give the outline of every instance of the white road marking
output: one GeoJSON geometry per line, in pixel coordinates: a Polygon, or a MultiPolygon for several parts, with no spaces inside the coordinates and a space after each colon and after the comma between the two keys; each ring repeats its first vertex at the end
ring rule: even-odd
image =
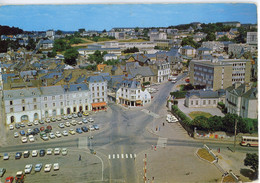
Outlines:
{"type": "Polygon", "coordinates": [[[109,154],[108,158],[111,159],[111,155],[109,154]]]}
{"type": "Polygon", "coordinates": [[[128,158],[128,154],[124,155],[127,157],[125,158],[128,158]]]}
{"type": "Polygon", "coordinates": [[[117,156],[118,160],[120,156],[119,155],[118,153],[117,156]]]}
{"type": "Polygon", "coordinates": [[[115,159],[115,154],[113,154],[113,159],[115,159]]]}
{"type": "Polygon", "coordinates": [[[132,158],[132,154],[130,154],[130,158],[132,158]]]}
{"type": "Polygon", "coordinates": [[[134,158],[136,158],[136,154],[134,154],[134,158]]]}
{"type": "Polygon", "coordinates": [[[123,159],[124,158],[124,154],[121,154],[121,158],[123,159]]]}

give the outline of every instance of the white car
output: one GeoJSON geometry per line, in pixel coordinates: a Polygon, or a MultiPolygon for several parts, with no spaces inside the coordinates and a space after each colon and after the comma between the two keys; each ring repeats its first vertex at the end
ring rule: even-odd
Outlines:
{"type": "Polygon", "coordinates": [[[67,148],[62,148],[61,153],[63,155],[67,155],[67,148]]]}
{"type": "Polygon", "coordinates": [[[77,124],[82,125],[82,121],[78,121],[77,124]]]}
{"type": "Polygon", "coordinates": [[[19,136],[18,132],[14,132],[14,136],[15,138],[19,137],[19,136]]]}
{"type": "Polygon", "coordinates": [[[37,157],[38,153],[38,151],[37,150],[33,150],[32,153],[32,157],[37,157]]]}
{"type": "Polygon", "coordinates": [[[55,135],[57,136],[55,137],[59,137],[57,138],[61,137],[61,133],[58,131],[56,131],[55,135]]]}
{"type": "Polygon", "coordinates": [[[53,164],[46,164],[44,168],[45,173],[46,172],[50,172],[52,165],[53,164]]]}
{"type": "Polygon", "coordinates": [[[61,117],[57,117],[57,121],[61,121],[62,118],[61,117]]]}
{"type": "Polygon", "coordinates": [[[33,167],[32,164],[27,164],[25,167],[24,173],[25,172],[27,174],[31,173],[32,167],[33,167]]]}
{"type": "Polygon", "coordinates": [[[92,123],[95,121],[91,118],[89,118],[88,121],[92,123]]]}
{"type": "Polygon", "coordinates": [[[8,160],[9,158],[9,157],[8,153],[4,153],[3,158],[3,160],[8,160]]]}
{"type": "Polygon", "coordinates": [[[48,155],[52,155],[53,148],[52,150],[52,148],[48,148],[46,154],[48,155]]]}
{"type": "Polygon", "coordinates": [[[63,136],[68,136],[68,132],[65,130],[62,132],[63,136]]]}
{"type": "Polygon", "coordinates": [[[33,123],[32,122],[28,122],[27,125],[28,126],[32,126],[33,123]]]}
{"type": "Polygon", "coordinates": [[[59,125],[58,125],[60,128],[64,128],[65,127],[64,123],[59,123],[59,125]]]}
{"type": "Polygon", "coordinates": [[[14,126],[13,125],[9,125],[9,129],[12,130],[14,129],[14,126]]]}
{"type": "Polygon", "coordinates": [[[69,119],[68,118],[65,114],[62,118],[65,120],[69,119]]]}
{"type": "Polygon", "coordinates": [[[52,131],[51,133],[50,131],[49,136],[52,140],[53,138],[54,140],[55,136],[52,131]]]}
{"type": "Polygon", "coordinates": [[[59,155],[61,150],[60,148],[55,148],[54,151],[54,155],[59,155]]]}
{"type": "Polygon", "coordinates": [[[34,142],[35,140],[34,136],[33,135],[29,135],[29,140],[30,142],[34,142]]]}
{"type": "Polygon", "coordinates": [[[69,123],[74,126],[77,124],[75,120],[73,120],[69,123]]]}
{"type": "Polygon", "coordinates": [[[52,117],[51,120],[53,122],[57,121],[56,120],[56,118],[52,117]]]}
{"type": "Polygon", "coordinates": [[[29,128],[27,131],[27,133],[33,132],[31,131],[33,130],[29,128]]]}
{"type": "Polygon", "coordinates": [[[53,166],[54,171],[57,170],[59,170],[59,164],[58,163],[54,163],[53,166]]]}
{"type": "Polygon", "coordinates": [[[44,121],[47,123],[50,123],[51,119],[50,121],[50,118],[48,118],[44,121]]]}
{"type": "Polygon", "coordinates": [[[27,143],[27,137],[22,137],[21,140],[23,143],[27,143]]]}
{"type": "Polygon", "coordinates": [[[90,131],[94,131],[95,130],[94,126],[90,125],[89,126],[90,131]]]}
{"type": "Polygon", "coordinates": [[[38,120],[34,120],[33,124],[36,125],[40,124],[39,123],[38,120]]]}
{"type": "Polygon", "coordinates": [[[66,127],[70,127],[70,122],[66,122],[65,125],[66,127]]]}
{"type": "Polygon", "coordinates": [[[72,115],[69,114],[67,117],[68,119],[72,119],[72,115]]]}
{"type": "Polygon", "coordinates": [[[79,116],[75,113],[72,114],[73,118],[77,118],[79,116]]]}

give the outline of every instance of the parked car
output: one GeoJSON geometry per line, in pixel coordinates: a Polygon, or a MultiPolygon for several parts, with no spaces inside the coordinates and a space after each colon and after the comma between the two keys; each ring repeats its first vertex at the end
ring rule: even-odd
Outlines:
{"type": "Polygon", "coordinates": [[[94,131],[96,129],[92,126],[94,125],[89,125],[89,129],[90,131],[94,131]]]}
{"type": "Polygon", "coordinates": [[[77,124],[82,125],[82,121],[78,121],[77,124]]]}
{"type": "Polygon", "coordinates": [[[60,136],[61,138],[61,133],[58,131],[56,131],[55,136],[59,138],[60,136]]]}
{"type": "Polygon", "coordinates": [[[39,151],[39,156],[42,157],[44,156],[46,152],[45,153],[45,149],[44,151],[43,149],[39,151]]]}
{"type": "Polygon", "coordinates": [[[30,151],[24,151],[24,158],[28,158],[30,154],[30,151]]]}
{"type": "Polygon", "coordinates": [[[72,129],[70,129],[69,132],[71,135],[75,135],[75,131],[72,129]]]}
{"type": "Polygon", "coordinates": [[[68,132],[65,130],[62,132],[63,136],[68,136],[68,132]]]}
{"type": "Polygon", "coordinates": [[[38,153],[38,151],[37,150],[33,150],[32,153],[32,157],[37,157],[38,153]]]}
{"type": "Polygon", "coordinates": [[[22,143],[27,143],[27,137],[22,137],[21,139],[22,143]]]}
{"type": "Polygon", "coordinates": [[[4,173],[5,175],[6,169],[5,168],[0,168],[0,177],[3,177],[4,173]]]}
{"type": "Polygon", "coordinates": [[[44,131],[45,129],[46,128],[42,127],[41,126],[40,131],[44,131]]]}
{"type": "Polygon", "coordinates": [[[99,130],[99,126],[96,124],[93,125],[93,126],[95,130],[99,130]]]}
{"type": "Polygon", "coordinates": [[[26,126],[24,125],[26,124],[22,123],[21,122],[20,127],[24,128],[26,126]]]}
{"type": "Polygon", "coordinates": [[[39,163],[35,165],[35,170],[34,168],[35,172],[40,172],[42,167],[42,163],[39,163]]]}
{"type": "Polygon", "coordinates": [[[8,160],[9,158],[9,157],[8,153],[4,153],[3,158],[3,160],[8,160]]]}
{"type": "Polygon", "coordinates": [[[46,134],[42,134],[44,135],[41,135],[41,138],[45,141],[49,140],[48,136],[46,134]]]}
{"type": "Polygon", "coordinates": [[[33,130],[29,128],[28,130],[27,128],[27,133],[33,132],[31,131],[33,130]]]}
{"type": "Polygon", "coordinates": [[[33,124],[36,125],[40,124],[39,123],[38,120],[34,120],[33,124]]]}
{"type": "Polygon", "coordinates": [[[82,113],[80,112],[79,111],[77,115],[79,116],[77,117],[82,117],[82,113]]]}
{"type": "Polygon", "coordinates": [[[52,148],[48,148],[46,154],[48,155],[52,155],[53,148],[52,150],[52,148]]]}
{"type": "Polygon", "coordinates": [[[9,176],[11,177],[7,177],[5,180],[5,183],[13,183],[14,177],[13,176],[9,176]]]}
{"type": "Polygon", "coordinates": [[[33,130],[37,135],[40,131],[39,128],[34,128],[33,130]]]}
{"type": "Polygon", "coordinates": [[[53,122],[57,121],[56,120],[56,118],[52,117],[51,120],[53,122]]]}
{"type": "Polygon", "coordinates": [[[28,122],[27,125],[28,126],[32,126],[33,123],[32,122],[28,122]]]}
{"type": "Polygon", "coordinates": [[[75,113],[72,114],[73,118],[77,118],[79,116],[75,113]]]}
{"type": "Polygon", "coordinates": [[[23,130],[21,130],[20,133],[21,136],[24,136],[25,135],[25,131],[23,130]]]}
{"type": "Polygon", "coordinates": [[[84,116],[88,116],[90,114],[87,112],[83,112],[83,114],[84,116]]]}
{"type": "Polygon", "coordinates": [[[44,124],[44,120],[40,120],[39,122],[40,124],[44,124]]]}
{"type": "Polygon", "coordinates": [[[52,165],[53,164],[46,164],[44,168],[45,173],[46,172],[50,172],[52,165]]]}
{"type": "Polygon", "coordinates": [[[66,122],[65,125],[66,127],[70,127],[70,122],[66,122]]]}
{"type": "Polygon", "coordinates": [[[15,126],[16,129],[19,129],[20,128],[20,124],[18,123],[16,123],[15,126]]]}
{"type": "Polygon", "coordinates": [[[46,118],[45,122],[48,123],[50,123],[51,119],[50,121],[50,118],[46,118]]]}
{"type": "Polygon", "coordinates": [[[88,124],[88,121],[85,117],[84,119],[83,117],[82,122],[86,124],[87,122],[88,124]]]}
{"type": "Polygon", "coordinates": [[[54,163],[53,166],[54,171],[59,170],[59,164],[58,163],[54,163]]]}
{"type": "Polygon", "coordinates": [[[51,131],[52,130],[52,126],[50,125],[49,125],[45,128],[48,129],[51,131]]]}
{"type": "Polygon", "coordinates": [[[61,121],[62,118],[61,117],[57,117],[57,121],[61,121]]]}
{"type": "Polygon", "coordinates": [[[68,119],[72,119],[72,115],[69,114],[67,117],[68,119]]]}
{"type": "Polygon", "coordinates": [[[24,182],[24,175],[23,171],[18,171],[16,174],[15,178],[16,182],[16,183],[20,182],[24,182]]]}
{"type": "Polygon", "coordinates": [[[81,127],[82,131],[84,132],[88,132],[88,128],[86,126],[82,126],[84,127],[81,127]]]}
{"type": "Polygon", "coordinates": [[[13,125],[9,125],[9,129],[12,130],[14,129],[14,126],[13,125]]]}
{"type": "Polygon", "coordinates": [[[61,150],[60,148],[55,148],[54,151],[54,155],[59,155],[61,150]]]}
{"type": "Polygon", "coordinates": [[[73,120],[69,123],[74,126],[77,124],[75,120],[73,120]]]}
{"type": "Polygon", "coordinates": [[[33,135],[29,135],[29,140],[30,142],[34,142],[35,140],[34,136],[33,135]]]}
{"type": "Polygon", "coordinates": [[[27,174],[31,173],[32,167],[33,167],[32,164],[27,164],[25,167],[25,171],[24,169],[25,174],[27,174]]]}
{"type": "Polygon", "coordinates": [[[19,137],[19,136],[18,132],[14,132],[14,136],[15,138],[19,137]]]}
{"type": "Polygon", "coordinates": [[[61,153],[63,155],[67,155],[67,148],[62,148],[61,153]]]}
{"type": "Polygon", "coordinates": [[[68,118],[65,114],[64,116],[63,114],[62,119],[67,120],[68,118]]]}
{"type": "Polygon", "coordinates": [[[92,123],[95,121],[91,118],[89,118],[88,121],[92,123]]]}
{"type": "Polygon", "coordinates": [[[52,131],[50,134],[49,132],[49,137],[52,139],[56,138],[55,137],[54,133],[52,131]]]}
{"type": "Polygon", "coordinates": [[[22,155],[22,152],[17,152],[15,156],[15,159],[20,159],[22,155]]]}
{"type": "Polygon", "coordinates": [[[79,128],[76,128],[76,132],[80,134],[84,132],[79,128]]]}

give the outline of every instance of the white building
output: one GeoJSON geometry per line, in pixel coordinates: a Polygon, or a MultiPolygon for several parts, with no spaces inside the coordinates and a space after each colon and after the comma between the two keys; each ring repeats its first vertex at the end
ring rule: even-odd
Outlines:
{"type": "Polygon", "coordinates": [[[208,42],[204,42],[202,43],[202,47],[205,47],[210,49],[214,52],[223,52],[224,50],[224,44],[222,42],[214,41],[206,41],[208,42]]]}
{"type": "Polygon", "coordinates": [[[151,102],[151,97],[150,93],[149,93],[146,88],[144,91],[142,91],[140,82],[139,82],[135,80],[123,80],[121,83],[121,85],[117,91],[116,94],[116,103],[119,104],[120,104],[133,107],[138,106],[143,106],[151,102]]]}
{"type": "Polygon", "coordinates": [[[159,61],[155,63],[157,72],[157,82],[159,83],[163,82],[168,81],[170,74],[171,74],[170,63],[165,61],[159,61]]]}
{"type": "Polygon", "coordinates": [[[116,60],[117,58],[118,57],[114,54],[106,54],[106,56],[105,54],[103,58],[104,60],[105,61],[112,60],[116,60]]]}
{"type": "Polygon", "coordinates": [[[257,45],[258,42],[257,39],[258,41],[257,36],[257,32],[247,32],[247,41],[246,39],[247,43],[248,44],[252,44],[257,45]]]}
{"type": "Polygon", "coordinates": [[[163,40],[167,39],[167,34],[164,32],[151,32],[150,35],[150,41],[154,41],[155,39],[159,40],[157,39],[161,40],[159,39],[165,39],[163,40]]]}

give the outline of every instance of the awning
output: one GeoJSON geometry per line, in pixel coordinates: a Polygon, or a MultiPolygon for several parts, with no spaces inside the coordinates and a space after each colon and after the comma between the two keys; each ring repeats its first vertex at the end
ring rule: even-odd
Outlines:
{"type": "Polygon", "coordinates": [[[106,102],[102,102],[98,103],[92,103],[92,108],[106,106],[107,105],[106,102]]]}
{"type": "Polygon", "coordinates": [[[136,100],[137,105],[138,104],[142,104],[142,101],[140,100],[136,100]]]}

